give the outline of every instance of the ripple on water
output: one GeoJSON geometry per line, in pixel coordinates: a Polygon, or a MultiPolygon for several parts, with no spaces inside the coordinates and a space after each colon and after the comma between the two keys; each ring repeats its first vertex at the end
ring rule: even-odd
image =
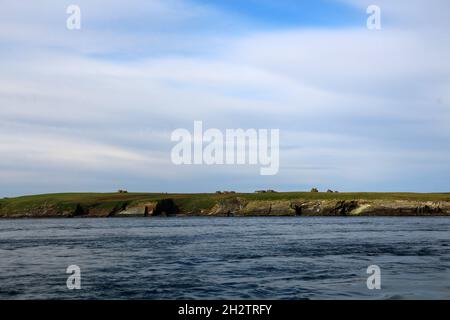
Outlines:
{"type": "Polygon", "coordinates": [[[450,218],[297,218],[287,218],[268,217],[264,218],[193,218],[149,219],[136,218],[122,219],[72,219],[0,220],[0,298],[13,299],[43,298],[88,299],[352,299],[450,298],[450,218]],[[65,286],[67,265],[78,264],[82,271],[82,291],[69,291],[65,286]],[[382,272],[382,290],[368,290],[366,286],[366,268],[373,264],[380,265],[382,272]]]}

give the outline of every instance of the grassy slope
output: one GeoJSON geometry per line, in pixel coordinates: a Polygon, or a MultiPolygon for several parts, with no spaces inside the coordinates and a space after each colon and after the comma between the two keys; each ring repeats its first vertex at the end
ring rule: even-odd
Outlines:
{"type": "Polygon", "coordinates": [[[250,200],[286,200],[293,199],[316,200],[350,200],[355,199],[378,200],[406,200],[429,201],[450,201],[450,194],[427,194],[405,193],[320,193],[298,192],[290,192],[286,193],[246,194],[230,194],[226,195],[206,194],[172,194],[150,193],[71,193],[38,195],[28,196],[6,199],[0,199],[0,213],[7,214],[20,212],[28,208],[37,207],[44,205],[53,205],[62,210],[74,210],[77,206],[102,208],[109,209],[121,207],[143,201],[149,201],[170,198],[174,199],[178,205],[183,209],[189,210],[196,209],[208,209],[213,207],[215,203],[221,199],[238,196],[250,200]]]}

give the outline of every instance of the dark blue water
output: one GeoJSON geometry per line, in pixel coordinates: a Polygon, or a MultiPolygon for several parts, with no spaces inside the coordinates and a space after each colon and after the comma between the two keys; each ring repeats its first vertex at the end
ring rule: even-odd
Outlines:
{"type": "Polygon", "coordinates": [[[363,299],[438,298],[450,299],[450,218],[287,218],[274,217],[270,218],[167,218],[0,220],[0,299],[54,298],[113,299],[340,299],[359,298],[363,299]],[[81,290],[67,290],[65,269],[70,265],[78,265],[81,269],[81,290]],[[381,268],[381,290],[368,290],[366,283],[368,266],[374,264],[381,268]]]}

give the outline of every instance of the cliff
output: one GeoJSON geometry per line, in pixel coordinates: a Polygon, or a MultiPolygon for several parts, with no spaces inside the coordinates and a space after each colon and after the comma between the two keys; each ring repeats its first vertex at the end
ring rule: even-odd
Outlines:
{"type": "Polygon", "coordinates": [[[292,192],[290,193],[251,194],[174,194],[140,193],[121,193],[99,194],[90,193],[80,194],[57,194],[29,196],[0,200],[0,218],[86,217],[94,217],[179,216],[450,216],[450,194],[377,193],[318,193],[292,192]]]}

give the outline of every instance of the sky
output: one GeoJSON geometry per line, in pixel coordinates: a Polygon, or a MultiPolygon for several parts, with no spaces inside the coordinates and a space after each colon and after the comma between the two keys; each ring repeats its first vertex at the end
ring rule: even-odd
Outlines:
{"type": "Polygon", "coordinates": [[[82,191],[105,192],[121,189],[154,192],[213,192],[220,189],[250,192],[256,190],[301,191],[317,187],[321,190],[358,191],[450,192],[450,3],[446,0],[310,0],[130,0],[126,2],[115,0],[28,1],[0,0],[0,196],[82,191]],[[280,170],[275,176],[260,176],[258,166],[174,165],[169,154],[174,145],[170,138],[174,129],[185,128],[192,131],[194,120],[201,120],[206,128],[280,129],[280,170]],[[81,8],[81,30],[68,30],[66,8],[73,3],[81,8]],[[368,5],[378,5],[381,10],[381,30],[369,30],[366,25],[368,5]]]}

